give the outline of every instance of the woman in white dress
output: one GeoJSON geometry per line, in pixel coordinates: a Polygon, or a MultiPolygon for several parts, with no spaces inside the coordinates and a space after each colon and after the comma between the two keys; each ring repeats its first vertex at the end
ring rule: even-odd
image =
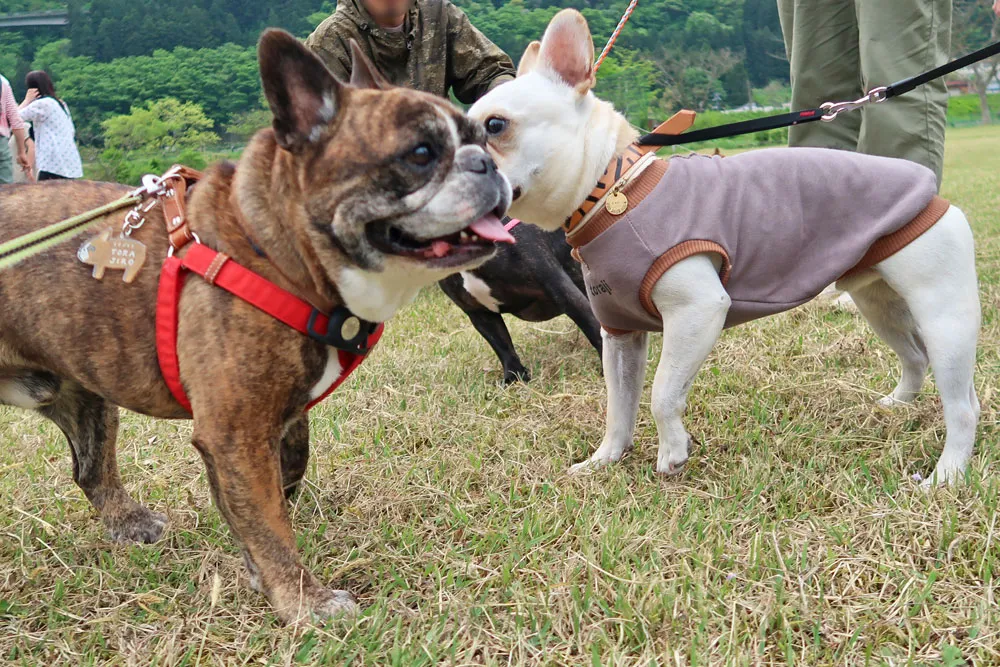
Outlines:
{"type": "Polygon", "coordinates": [[[79,178],[83,176],[81,159],[75,143],[75,128],[68,108],[64,102],[56,96],[54,87],[50,78],[44,71],[31,71],[26,78],[27,93],[19,108],[19,113],[24,120],[31,123],[35,145],[35,162],[36,176],[39,181],[56,179],[79,178]]]}

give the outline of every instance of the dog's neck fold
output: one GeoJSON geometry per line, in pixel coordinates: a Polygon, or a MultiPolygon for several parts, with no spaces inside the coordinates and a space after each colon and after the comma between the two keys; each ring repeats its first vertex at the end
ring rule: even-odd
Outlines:
{"type": "Polygon", "coordinates": [[[611,104],[593,97],[594,106],[591,114],[592,122],[588,123],[581,161],[587,168],[583,178],[577,183],[572,200],[574,207],[573,211],[565,212],[560,219],[560,225],[586,200],[607,169],[609,164],[622,155],[638,138],[638,133],[621,114],[614,110],[611,104]]]}
{"type": "MultiPolygon", "coordinates": [[[[297,178],[276,178],[278,173],[290,173],[294,168],[291,157],[284,151],[276,151],[269,156],[270,168],[262,172],[267,179],[258,176],[252,169],[237,170],[233,177],[230,197],[239,227],[256,254],[263,255],[280,279],[274,282],[288,282],[287,289],[308,301],[319,310],[328,312],[344,302],[332,280],[326,275],[307,238],[299,237],[306,232],[286,224],[271,224],[265,228],[254,222],[258,220],[284,221],[303,214],[295,208],[301,206],[303,198],[297,190],[297,178]]],[[[246,152],[265,152],[267,148],[251,144],[246,152]]]]}
{"type": "Polygon", "coordinates": [[[638,134],[629,124],[625,117],[615,111],[612,105],[589,94],[582,102],[585,106],[583,121],[579,121],[586,130],[577,145],[570,147],[561,159],[566,165],[566,169],[554,169],[551,173],[558,174],[557,180],[543,185],[541,189],[561,193],[558,197],[535,203],[537,216],[523,218],[547,229],[558,229],[564,224],[568,216],[585,200],[601,177],[608,163],[623,153],[637,139],[638,134]]]}

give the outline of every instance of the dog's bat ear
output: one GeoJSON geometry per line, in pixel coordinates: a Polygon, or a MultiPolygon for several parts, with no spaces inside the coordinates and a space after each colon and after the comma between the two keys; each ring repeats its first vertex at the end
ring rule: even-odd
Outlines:
{"type": "Polygon", "coordinates": [[[263,33],[258,46],[258,55],[263,89],[273,115],[273,126],[278,144],[293,153],[319,140],[325,127],[333,120],[338,111],[343,84],[339,82],[320,60],[291,34],[281,30],[269,29],[263,33]]]}
{"type": "Polygon", "coordinates": [[[522,76],[534,70],[537,65],[542,43],[536,40],[531,42],[525,50],[521,58],[517,72],[517,76],[522,76]]]}
{"type": "Polygon", "coordinates": [[[352,71],[350,85],[354,87],[382,90],[388,89],[392,86],[381,74],[375,66],[364,53],[357,42],[351,37],[350,42],[352,61],[352,71]]]}
{"type": "Polygon", "coordinates": [[[596,83],[593,71],[594,57],[594,49],[593,42],[586,19],[575,9],[563,9],[553,18],[543,35],[539,56],[539,65],[555,75],[558,79],[574,88],[581,95],[586,94],[596,83]]]}

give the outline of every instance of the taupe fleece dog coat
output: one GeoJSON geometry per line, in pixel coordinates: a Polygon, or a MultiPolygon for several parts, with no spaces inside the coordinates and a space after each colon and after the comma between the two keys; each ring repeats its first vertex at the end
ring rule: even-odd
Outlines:
{"type": "Polygon", "coordinates": [[[725,327],[787,310],[807,302],[840,277],[868,268],[900,250],[937,222],[949,208],[948,202],[937,196],[934,172],[913,162],[840,151],[809,148],[778,148],[753,151],[730,157],[693,155],[655,161],[623,189],[631,205],[621,217],[603,210],[567,237],[581,257],[592,309],[609,332],[662,331],[662,321],[650,297],[654,284],[673,264],[696,253],[715,253],[722,257],[721,279],[732,301],[725,327]]]}

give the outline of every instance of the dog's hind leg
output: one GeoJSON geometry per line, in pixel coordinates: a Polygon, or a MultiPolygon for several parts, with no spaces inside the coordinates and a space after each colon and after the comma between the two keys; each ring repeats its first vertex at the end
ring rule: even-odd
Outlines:
{"type": "Polygon", "coordinates": [[[118,425],[118,408],[74,383],[63,381],[57,395],[49,403],[38,408],[38,412],[52,421],[62,430],[69,442],[72,455],[74,480],[100,514],[113,540],[152,543],[160,538],[167,523],[166,517],[135,502],[124,488],[120,479],[116,457],[116,444],[118,425]]]}
{"type": "Polygon", "coordinates": [[[912,314],[903,298],[879,277],[858,286],[850,286],[848,292],[862,314],[874,330],[898,355],[901,365],[901,378],[892,393],[880,399],[879,404],[885,407],[913,401],[921,390],[926,376],[929,363],[928,354],[912,314]]]}
{"type": "Polygon", "coordinates": [[[308,416],[304,416],[290,426],[287,430],[281,442],[281,461],[282,481],[285,497],[290,498],[296,491],[306,471],[309,457],[309,421],[308,416]]]}
{"type": "Polygon", "coordinates": [[[573,285],[573,291],[567,293],[568,301],[566,305],[566,313],[584,334],[601,357],[603,354],[603,345],[601,339],[601,328],[591,308],[587,297],[583,295],[573,285]]]}
{"type": "Polygon", "coordinates": [[[553,279],[542,282],[543,288],[551,299],[560,306],[565,313],[578,326],[601,357],[603,353],[603,344],[600,324],[594,314],[587,297],[566,273],[562,271],[558,265],[553,262],[554,266],[550,274],[553,279]]]}
{"type": "Polygon", "coordinates": [[[974,386],[977,341],[981,318],[975,263],[974,240],[968,223],[959,208],[951,207],[938,223],[903,249],[875,267],[885,280],[906,302],[925,346],[942,402],[946,427],[946,441],[933,476],[926,484],[954,482],[962,475],[972,454],[980,409],[974,386]]]}

